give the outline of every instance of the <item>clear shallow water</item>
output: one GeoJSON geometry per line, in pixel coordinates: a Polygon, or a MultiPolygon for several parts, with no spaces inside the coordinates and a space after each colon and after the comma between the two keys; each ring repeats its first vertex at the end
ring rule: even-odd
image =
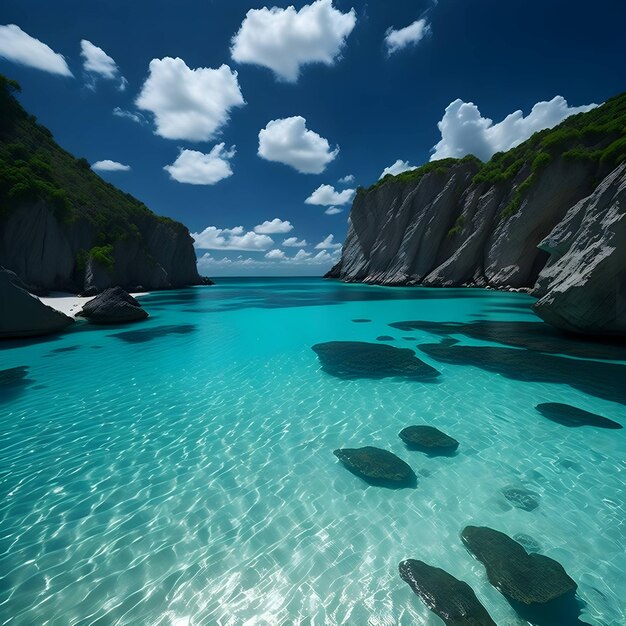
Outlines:
{"type": "MultiPolygon", "coordinates": [[[[397,565],[403,558],[420,558],[468,582],[499,626],[525,624],[487,580],[484,569],[462,546],[458,534],[466,524],[488,525],[512,536],[522,532],[538,540],[543,553],[560,561],[579,585],[583,621],[600,625],[626,624],[623,581],[626,541],[624,483],[626,429],[568,428],[545,419],[533,409],[538,402],[566,402],[626,424],[626,408],[614,398],[626,371],[613,359],[608,392],[597,385],[586,391],[566,383],[515,380],[474,364],[442,362],[417,349],[418,344],[440,343],[441,336],[421,330],[396,330],[387,324],[406,320],[473,322],[535,321],[528,296],[473,290],[393,289],[340,284],[318,280],[223,280],[215,287],[153,294],[141,300],[152,318],[134,326],[94,329],[83,326],[58,338],[22,345],[4,344],[0,352],[0,368],[29,365],[28,384],[0,393],[0,624],[196,625],[311,624],[390,625],[442,624],[397,576],[397,565]],[[311,345],[331,340],[374,341],[382,334],[396,338],[390,345],[415,348],[418,356],[442,373],[437,384],[396,380],[341,380],[323,372],[311,345]],[[343,468],[331,453],[336,447],[382,446],[409,462],[420,478],[416,489],[392,490],[370,486],[343,468]],[[431,457],[406,449],[396,433],[412,423],[431,423],[462,442],[456,457],[431,457]],[[540,505],[530,513],[511,506],[500,492],[508,486],[525,487],[540,495],[540,505]]],[[[461,346],[504,346],[456,333],[461,346]]],[[[607,362],[589,361],[581,364],[591,374],[607,362]]]]}

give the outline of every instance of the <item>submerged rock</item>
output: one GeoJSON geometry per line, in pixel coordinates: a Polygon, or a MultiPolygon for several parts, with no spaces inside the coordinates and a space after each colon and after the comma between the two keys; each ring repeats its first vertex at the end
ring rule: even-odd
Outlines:
{"type": "Polygon", "coordinates": [[[354,341],[338,341],[317,344],[312,347],[319,359],[323,370],[327,373],[342,379],[350,379],[365,378],[380,379],[388,377],[400,377],[416,381],[431,382],[439,375],[438,371],[419,359],[412,350],[404,348],[398,348],[388,345],[354,341]]]}
{"type": "Polygon", "coordinates": [[[526,605],[547,603],[566,594],[574,592],[577,588],[576,583],[569,577],[560,563],[548,557],[537,554],[528,554],[522,545],[501,532],[485,527],[468,526],[462,531],[461,538],[468,550],[485,566],[490,583],[508,599],[526,605]]]}
{"type": "Polygon", "coordinates": [[[501,490],[506,499],[517,508],[527,511],[531,511],[535,509],[539,506],[539,498],[538,494],[524,488],[508,487],[501,490]]]}
{"type": "Polygon", "coordinates": [[[576,407],[561,403],[543,403],[536,406],[536,409],[546,418],[565,426],[572,427],[590,426],[611,429],[619,429],[623,428],[621,424],[601,416],[576,407]]]}
{"type": "Polygon", "coordinates": [[[431,453],[449,453],[455,451],[459,445],[458,441],[434,427],[425,425],[416,425],[405,428],[399,433],[399,437],[410,447],[431,453]]]}
{"type": "Polygon", "coordinates": [[[355,449],[337,449],[333,453],[349,470],[361,477],[375,484],[387,482],[397,486],[414,486],[416,482],[416,475],[408,464],[392,453],[376,447],[369,446],[355,449]]]}
{"type": "Polygon", "coordinates": [[[73,319],[44,304],[36,297],[32,295],[21,286],[22,282],[11,272],[0,268],[0,338],[19,338],[36,336],[59,332],[73,323],[73,319]]]}
{"type": "Polygon", "coordinates": [[[393,341],[395,340],[394,337],[387,335],[382,335],[377,337],[377,341],[387,342],[388,341],[393,341]]]}
{"type": "Polygon", "coordinates": [[[113,287],[106,290],[84,305],[82,309],[77,315],[84,317],[91,322],[99,324],[115,324],[135,321],[147,318],[148,314],[141,306],[137,300],[119,287],[113,287]]]}
{"type": "Polygon", "coordinates": [[[28,374],[28,366],[18,366],[11,368],[0,370],[0,386],[7,386],[12,385],[19,381],[23,380],[28,374]]]}
{"type": "Polygon", "coordinates": [[[361,318],[356,318],[358,319],[353,319],[352,322],[357,323],[368,323],[372,321],[371,319],[361,318]]]}
{"type": "Polygon", "coordinates": [[[430,610],[436,614],[449,626],[496,626],[487,611],[479,601],[471,587],[465,582],[457,579],[442,569],[427,564],[418,560],[411,559],[403,561],[399,565],[400,577],[405,581],[430,610]]]}

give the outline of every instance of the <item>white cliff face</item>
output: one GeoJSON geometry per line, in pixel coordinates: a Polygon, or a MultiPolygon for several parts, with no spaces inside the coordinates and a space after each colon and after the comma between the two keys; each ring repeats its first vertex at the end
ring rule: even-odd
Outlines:
{"type": "Polygon", "coordinates": [[[563,217],[571,205],[591,192],[591,165],[584,162],[565,163],[558,158],[535,175],[516,212],[503,216],[507,206],[530,172],[523,169],[512,182],[471,183],[480,166],[473,162],[458,162],[444,173],[435,171],[426,174],[417,182],[389,181],[371,190],[357,195],[350,216],[348,235],[343,250],[339,273],[341,280],[368,282],[379,284],[424,284],[430,286],[488,285],[497,288],[532,287],[547,257],[537,246],[563,217]]]}
{"type": "Polygon", "coordinates": [[[541,248],[549,253],[550,257],[537,282],[534,293],[541,298],[534,306],[535,312],[547,322],[566,331],[587,334],[602,334],[609,335],[626,334],[626,164],[622,164],[606,177],[593,193],[573,206],[564,218],[540,244],[541,248]]]}
{"type": "Polygon", "coordinates": [[[550,324],[566,331],[593,334],[626,334],[626,163],[619,166],[593,191],[597,165],[583,160],[569,162],[558,157],[534,174],[518,195],[518,208],[508,214],[506,209],[530,173],[528,167],[522,169],[512,182],[472,183],[479,166],[471,162],[457,162],[445,172],[429,172],[417,181],[391,180],[357,195],[350,215],[349,230],[340,261],[328,276],[343,280],[392,285],[422,284],[428,286],[488,286],[496,288],[533,288],[533,294],[540,298],[535,307],[536,313],[550,324]]]}

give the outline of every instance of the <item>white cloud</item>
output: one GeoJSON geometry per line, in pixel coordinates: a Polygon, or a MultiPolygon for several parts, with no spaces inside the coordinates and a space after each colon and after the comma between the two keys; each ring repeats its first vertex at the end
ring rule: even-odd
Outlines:
{"type": "Polygon", "coordinates": [[[287,233],[293,230],[293,225],[288,221],[283,221],[278,218],[274,218],[272,221],[264,221],[262,224],[255,226],[254,231],[260,234],[282,234],[287,233]]]}
{"type": "Polygon", "coordinates": [[[325,214],[328,215],[335,215],[343,212],[342,210],[337,207],[331,206],[325,210],[325,214]]]}
{"type": "Polygon", "coordinates": [[[192,141],[208,141],[214,138],[228,121],[231,108],[245,104],[237,79],[237,72],[231,71],[230,67],[224,64],[219,69],[205,68],[190,69],[182,59],[166,57],[162,59],[153,59],[150,63],[148,76],[136,101],[138,108],[152,112],[155,116],[156,134],[169,139],[180,139],[192,141]]]}
{"type": "Polygon", "coordinates": [[[113,58],[108,55],[100,48],[84,38],[81,42],[81,55],[83,59],[83,68],[91,77],[91,81],[88,86],[95,89],[95,80],[96,76],[106,79],[119,81],[118,87],[121,91],[125,90],[127,83],[126,79],[122,76],[116,63],[113,58]]]}
{"type": "Polygon", "coordinates": [[[145,118],[141,114],[122,109],[119,107],[115,107],[112,112],[114,116],[125,118],[129,119],[136,123],[141,124],[145,124],[146,122],[145,118]]]}
{"type": "Polygon", "coordinates": [[[298,262],[304,261],[310,258],[311,258],[311,253],[307,252],[303,250],[299,250],[292,258],[293,261],[298,262]]]}
{"type": "Polygon", "coordinates": [[[336,191],[334,187],[330,185],[323,184],[318,187],[305,201],[306,204],[326,206],[335,205],[344,205],[349,203],[353,198],[355,193],[355,189],[346,189],[340,192],[336,191]]]}
{"type": "Polygon", "coordinates": [[[271,69],[278,78],[290,82],[297,81],[302,66],[311,63],[323,63],[331,67],[339,56],[347,38],[356,24],[356,14],[353,8],[345,14],[334,8],[331,0],[318,0],[308,5],[304,5],[298,12],[292,5],[284,9],[278,7],[255,9],[249,10],[231,44],[231,55],[236,62],[260,65],[271,69]]]}
{"type": "Polygon", "coordinates": [[[315,249],[322,250],[328,250],[326,249],[335,250],[342,248],[342,244],[333,242],[334,238],[333,234],[329,234],[325,239],[318,243],[315,247],[315,249]]]}
{"type": "Polygon", "coordinates": [[[53,51],[50,47],[39,40],[30,36],[15,24],[0,26],[0,56],[10,61],[52,73],[67,76],[73,76],[63,56],[53,51]]]}
{"type": "Polygon", "coordinates": [[[264,254],[265,258],[277,260],[282,260],[286,258],[285,252],[278,249],[272,249],[268,253],[264,254]]]}
{"type": "Polygon", "coordinates": [[[417,168],[417,166],[410,165],[407,161],[403,161],[399,159],[394,162],[394,164],[384,169],[379,178],[383,178],[385,176],[389,174],[394,175],[394,176],[403,172],[413,170],[417,168]]]}
{"type": "Polygon", "coordinates": [[[571,108],[562,96],[556,96],[552,100],[540,102],[534,105],[530,113],[525,118],[522,111],[518,110],[510,114],[501,122],[494,124],[491,119],[483,117],[475,103],[467,103],[458,99],[449,104],[442,119],[438,124],[442,138],[433,148],[431,161],[448,157],[460,158],[468,154],[472,154],[485,162],[496,152],[505,151],[523,142],[536,132],[556,125],[572,114],[588,111],[598,105],[592,104],[571,108]]]}
{"type": "Polygon", "coordinates": [[[390,55],[409,46],[417,45],[426,35],[430,33],[431,29],[426,19],[418,19],[408,26],[397,30],[390,28],[386,31],[385,38],[385,42],[388,54],[390,55]]]}
{"type": "Polygon", "coordinates": [[[198,185],[212,185],[226,178],[230,177],[233,173],[230,162],[235,155],[235,147],[226,150],[224,142],[214,146],[208,154],[192,150],[182,149],[174,163],[163,168],[168,172],[173,180],[183,183],[198,185]]]}
{"type": "Polygon", "coordinates": [[[300,116],[271,120],[259,133],[259,142],[258,155],[263,159],[288,165],[300,172],[316,174],[323,172],[327,165],[334,160],[339,152],[339,146],[332,150],[328,141],[317,133],[306,128],[306,119],[300,116]]]}
{"type": "Polygon", "coordinates": [[[263,234],[258,234],[253,231],[246,232],[242,226],[238,226],[231,229],[220,229],[214,226],[209,226],[199,233],[191,233],[194,240],[194,245],[197,249],[212,250],[234,250],[257,251],[264,251],[271,247],[274,243],[272,238],[263,234]]]}
{"type": "Polygon", "coordinates": [[[340,184],[345,185],[354,183],[355,179],[355,175],[349,174],[339,179],[338,182],[340,184]]]}
{"type": "Polygon", "coordinates": [[[282,245],[285,247],[293,247],[302,248],[308,245],[305,239],[299,240],[298,241],[297,237],[290,237],[285,239],[284,238],[282,245]]]}
{"type": "Polygon", "coordinates": [[[95,171],[129,171],[131,167],[118,162],[106,159],[107,160],[101,160],[96,162],[91,165],[91,169],[95,171]]]}
{"type": "Polygon", "coordinates": [[[323,250],[314,255],[300,249],[293,257],[288,256],[278,249],[273,249],[266,253],[263,258],[255,258],[240,256],[233,258],[223,257],[218,259],[208,252],[204,253],[198,260],[198,268],[201,273],[205,273],[221,275],[236,275],[243,270],[248,273],[252,270],[256,270],[261,274],[278,272],[282,273],[319,275],[338,261],[341,253],[337,250],[331,253],[323,250]]]}

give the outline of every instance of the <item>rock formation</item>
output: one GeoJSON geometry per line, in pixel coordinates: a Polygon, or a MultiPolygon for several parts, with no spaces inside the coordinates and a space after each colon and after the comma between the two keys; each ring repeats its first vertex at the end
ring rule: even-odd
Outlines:
{"type": "Polygon", "coordinates": [[[399,437],[411,448],[420,450],[431,454],[446,453],[454,452],[459,447],[459,442],[453,438],[434,427],[425,425],[416,425],[404,428],[399,434],[399,437]]]}
{"type": "Polygon", "coordinates": [[[400,577],[406,582],[427,607],[439,616],[447,626],[497,626],[477,597],[471,587],[465,582],[457,579],[442,569],[431,566],[419,560],[409,559],[399,564],[400,577]]]}
{"type": "Polygon", "coordinates": [[[438,371],[418,358],[413,350],[405,348],[397,348],[389,345],[355,341],[335,341],[313,345],[312,349],[316,353],[325,372],[339,378],[349,380],[361,378],[380,379],[391,377],[396,377],[414,381],[429,382],[434,382],[439,375],[438,371]]]}
{"type": "Polygon", "coordinates": [[[374,484],[388,483],[394,486],[416,486],[416,475],[408,464],[389,451],[370,446],[352,449],[337,449],[333,453],[349,470],[368,481],[374,484]]]}
{"type": "Polygon", "coordinates": [[[626,162],[605,178],[593,193],[573,206],[565,217],[538,246],[550,255],[532,293],[541,297],[533,308],[537,314],[550,324],[567,331],[588,334],[609,335],[626,333],[626,162]]]}
{"type": "Polygon", "coordinates": [[[412,171],[386,177],[368,189],[359,188],[350,213],[348,232],[339,262],[326,276],[346,281],[390,285],[423,285],[436,287],[479,286],[501,289],[530,290],[540,298],[534,309],[546,321],[562,330],[590,334],[626,334],[626,162],[626,93],[589,112],[570,117],[553,129],[542,131],[508,152],[496,154],[485,164],[472,157],[434,161],[412,171]]]}
{"type": "Polygon", "coordinates": [[[0,75],[0,264],[12,270],[33,290],[59,290],[94,294],[115,285],[131,290],[140,285],[149,290],[179,287],[206,283],[197,272],[193,241],[186,227],[168,218],[157,216],[138,200],[107,183],[94,173],[85,159],[76,159],[55,143],[50,132],[25,111],[12,94],[20,87],[0,75]]]}
{"type": "Polygon", "coordinates": [[[501,532],[485,527],[467,526],[461,534],[462,541],[471,553],[485,565],[489,581],[495,587],[508,599],[527,605],[547,603],[557,598],[575,591],[577,586],[558,562],[546,556],[527,553],[523,546],[501,532]]]}
{"type": "Polygon", "coordinates": [[[15,279],[15,275],[11,272],[0,269],[0,338],[18,338],[42,335],[59,332],[74,322],[71,318],[42,303],[38,298],[32,295],[21,286],[21,281],[15,279]]]}
{"type": "Polygon", "coordinates": [[[85,304],[77,315],[83,317],[96,324],[115,324],[124,323],[141,320],[147,318],[148,314],[141,306],[139,302],[125,291],[119,287],[116,287],[107,289],[85,304]]]}

